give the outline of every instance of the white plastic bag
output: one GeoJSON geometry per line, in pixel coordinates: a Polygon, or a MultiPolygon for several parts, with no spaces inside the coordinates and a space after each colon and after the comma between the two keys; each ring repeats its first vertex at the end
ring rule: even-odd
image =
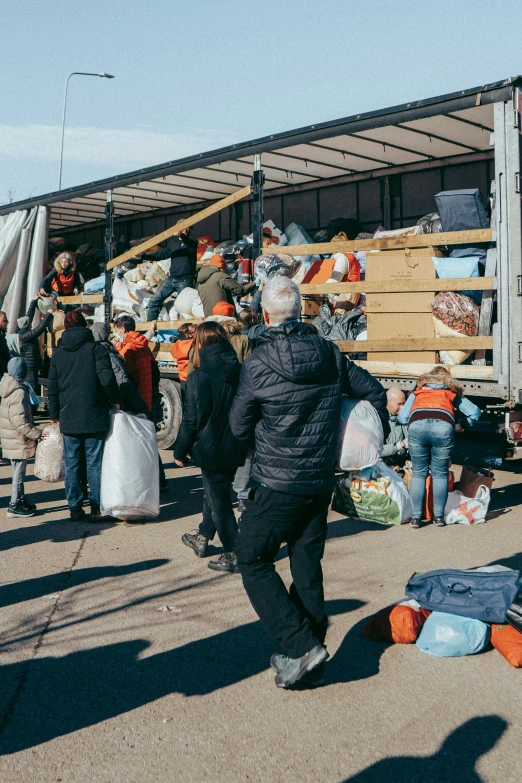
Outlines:
{"type": "Polygon", "coordinates": [[[102,515],[124,520],[156,517],[159,513],[159,466],[157,442],[154,424],[144,417],[119,411],[110,415],[110,428],[106,437],[102,462],[100,510],[102,515]]]}
{"type": "Polygon", "coordinates": [[[174,308],[176,312],[186,318],[190,318],[192,314],[192,309],[195,302],[199,299],[199,295],[196,289],[189,287],[185,287],[178,295],[174,302],[174,308]]]}
{"type": "Polygon", "coordinates": [[[487,645],[490,639],[490,627],[482,621],[448,613],[432,612],[424,624],[417,642],[417,647],[424,652],[439,657],[454,657],[470,655],[480,653],[487,645]]]}
{"type": "Polygon", "coordinates": [[[377,522],[383,524],[403,524],[409,521],[413,515],[413,505],[406,484],[398,473],[380,461],[376,465],[364,471],[354,471],[339,479],[336,488],[332,505],[334,510],[345,514],[351,518],[377,522]]]}
{"type": "Polygon", "coordinates": [[[475,498],[467,498],[461,492],[456,490],[449,493],[445,509],[445,518],[446,524],[460,524],[471,525],[485,522],[490,500],[490,490],[485,485],[481,485],[478,489],[475,498]]]}
{"type": "Polygon", "coordinates": [[[41,480],[50,483],[56,483],[64,480],[64,457],[63,438],[58,424],[51,424],[43,429],[43,433],[48,433],[48,437],[40,441],[37,446],[35,458],[34,471],[34,475],[41,480]]]}
{"type": "Polygon", "coordinates": [[[352,399],[343,396],[339,437],[339,451],[338,464],[341,470],[345,471],[360,470],[375,465],[380,459],[384,445],[384,437],[382,423],[375,409],[368,401],[352,399]]]}

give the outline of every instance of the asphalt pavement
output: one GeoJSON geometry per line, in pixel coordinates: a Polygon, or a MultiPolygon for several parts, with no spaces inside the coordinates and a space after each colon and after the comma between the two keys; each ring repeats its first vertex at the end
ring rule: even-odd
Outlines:
{"type": "MultiPolygon", "coordinates": [[[[410,529],[357,522],[332,512],[323,570],[330,622],[325,687],[293,693],[275,688],[268,658],[275,649],[256,618],[238,576],[215,574],[180,541],[182,533],[197,526],[202,502],[201,478],[196,468],[176,469],[170,452],[162,453],[170,485],[158,520],[142,524],[70,522],[61,485],[44,484],[30,474],[26,487],[42,513],[30,519],[6,519],[11,468],[0,467],[1,632],[0,645],[0,782],[5,783],[110,783],[236,781],[339,783],[343,781],[510,782],[520,781],[521,677],[493,648],[473,657],[441,659],[423,654],[413,645],[385,645],[365,639],[360,632],[370,614],[401,597],[411,573],[442,567],[464,568],[498,562],[522,569],[522,469],[516,463],[497,469],[490,518],[484,526],[410,529]]],[[[288,558],[283,547],[277,565],[285,579],[289,580],[288,558]]],[[[463,442],[458,452],[476,455],[480,445],[463,442]]]]}

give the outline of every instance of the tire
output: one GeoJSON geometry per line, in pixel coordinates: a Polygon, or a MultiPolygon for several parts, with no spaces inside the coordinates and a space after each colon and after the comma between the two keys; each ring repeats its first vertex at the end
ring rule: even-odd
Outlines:
{"type": "Polygon", "coordinates": [[[171,448],[175,441],[181,424],[182,412],[181,394],[179,383],[169,379],[162,378],[159,382],[160,406],[160,416],[156,422],[158,449],[167,449],[171,448]]]}

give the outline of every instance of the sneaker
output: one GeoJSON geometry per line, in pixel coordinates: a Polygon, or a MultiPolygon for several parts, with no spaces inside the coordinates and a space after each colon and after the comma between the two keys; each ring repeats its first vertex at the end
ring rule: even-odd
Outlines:
{"type": "Polygon", "coordinates": [[[236,574],[240,573],[237,561],[237,555],[233,552],[223,552],[218,559],[209,561],[208,567],[212,570],[216,571],[225,572],[236,574]]]}
{"type": "Polygon", "coordinates": [[[34,513],[36,512],[37,508],[36,504],[32,503],[29,502],[25,496],[23,496],[21,503],[21,504],[26,510],[30,510],[34,513]]]}
{"type": "Polygon", "coordinates": [[[413,517],[410,521],[410,527],[416,529],[420,528],[421,526],[421,522],[420,518],[417,518],[413,517]]]}
{"type": "Polygon", "coordinates": [[[238,499],[237,508],[237,509],[239,513],[243,513],[246,509],[246,501],[243,499],[238,499]]]}
{"type": "Polygon", "coordinates": [[[102,523],[111,522],[115,519],[109,515],[102,515],[99,510],[90,513],[89,517],[89,521],[97,523],[102,523]]]}
{"type": "MultiPolygon", "coordinates": [[[[324,662],[311,671],[305,674],[299,682],[300,687],[312,688],[324,686],[324,673],[325,666],[324,662]]],[[[271,655],[270,664],[272,669],[277,674],[284,670],[289,660],[288,656],[280,654],[271,655]]]]}
{"type": "Polygon", "coordinates": [[[299,658],[292,658],[288,657],[284,662],[280,660],[281,667],[277,673],[275,679],[276,686],[287,689],[297,685],[298,682],[300,687],[306,685],[306,681],[302,682],[311,672],[323,664],[328,659],[329,655],[325,647],[319,644],[299,658]]]}
{"type": "Polygon", "coordinates": [[[433,524],[438,527],[442,527],[447,525],[446,524],[443,518],[444,517],[434,517],[433,520],[433,524]]]}
{"type": "Polygon", "coordinates": [[[183,534],[181,539],[184,544],[194,550],[196,555],[201,558],[205,557],[208,544],[208,539],[200,535],[197,530],[193,532],[183,534]]]}
{"type": "Polygon", "coordinates": [[[82,521],[86,516],[85,512],[82,507],[77,509],[71,509],[70,512],[70,519],[75,522],[82,521]]]}
{"type": "Polygon", "coordinates": [[[14,505],[11,503],[8,504],[7,518],[27,517],[32,517],[36,511],[26,508],[20,500],[18,503],[14,505]]]}

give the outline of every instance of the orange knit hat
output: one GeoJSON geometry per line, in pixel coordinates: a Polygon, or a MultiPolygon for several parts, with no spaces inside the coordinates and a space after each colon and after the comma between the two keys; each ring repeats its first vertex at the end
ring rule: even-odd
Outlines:
{"type": "Polygon", "coordinates": [[[226,265],[225,260],[222,256],[218,254],[214,254],[209,260],[208,264],[218,268],[224,271],[226,270],[226,265]]]}
{"type": "Polygon", "coordinates": [[[231,304],[225,301],[220,301],[213,307],[212,311],[212,315],[216,315],[232,317],[236,317],[236,311],[235,307],[231,304]]]}

